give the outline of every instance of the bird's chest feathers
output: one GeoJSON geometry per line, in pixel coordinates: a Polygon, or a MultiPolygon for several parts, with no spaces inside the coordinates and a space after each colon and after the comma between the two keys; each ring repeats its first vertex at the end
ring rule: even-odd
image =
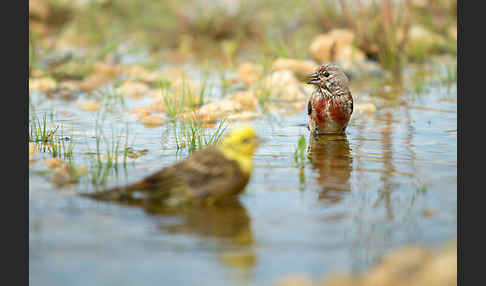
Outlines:
{"type": "Polygon", "coordinates": [[[342,98],[338,96],[326,96],[326,94],[319,94],[314,97],[312,102],[313,112],[313,116],[315,121],[322,124],[330,120],[337,124],[345,124],[347,121],[347,116],[344,109],[344,102],[342,98]]]}

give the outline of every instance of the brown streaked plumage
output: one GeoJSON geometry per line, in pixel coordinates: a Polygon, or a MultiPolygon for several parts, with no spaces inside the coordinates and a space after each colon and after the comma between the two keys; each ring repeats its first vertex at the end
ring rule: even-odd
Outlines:
{"type": "Polygon", "coordinates": [[[315,89],[309,98],[307,111],[308,117],[308,129],[314,134],[343,134],[349,122],[353,109],[353,99],[349,87],[349,80],[342,69],[336,65],[332,64],[325,64],[320,66],[316,72],[307,77],[311,80],[307,83],[315,85],[315,89]]]}
{"type": "Polygon", "coordinates": [[[105,201],[116,201],[129,204],[157,204],[165,206],[177,206],[189,204],[194,205],[208,205],[234,197],[242,191],[248,183],[252,168],[252,159],[254,151],[259,141],[251,126],[242,126],[233,130],[218,144],[193,153],[186,159],[163,169],[137,182],[127,186],[119,187],[110,190],[82,195],[105,201]]]}

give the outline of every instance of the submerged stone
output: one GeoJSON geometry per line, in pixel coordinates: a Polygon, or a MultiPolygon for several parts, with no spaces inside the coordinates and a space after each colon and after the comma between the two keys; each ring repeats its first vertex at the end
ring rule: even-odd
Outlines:
{"type": "Polygon", "coordinates": [[[101,107],[101,105],[93,101],[85,100],[81,100],[77,102],[77,106],[82,110],[87,111],[96,111],[100,109],[101,107]]]}
{"type": "Polygon", "coordinates": [[[124,82],[121,86],[116,89],[116,92],[124,96],[132,98],[137,98],[142,97],[148,94],[150,90],[150,89],[147,85],[140,82],[138,82],[129,80],[124,82]]]}
{"type": "Polygon", "coordinates": [[[242,82],[246,84],[247,85],[251,85],[260,79],[262,75],[261,69],[256,65],[253,63],[249,62],[245,62],[241,64],[240,64],[238,68],[237,67],[237,72],[242,82]]]}
{"type": "Polygon", "coordinates": [[[163,125],[167,120],[166,118],[158,116],[152,115],[148,115],[140,118],[141,123],[148,127],[154,127],[163,125]]]}
{"type": "Polygon", "coordinates": [[[47,77],[41,77],[43,78],[39,78],[29,79],[29,92],[39,92],[43,93],[55,90],[57,87],[57,83],[54,79],[47,77]]]}

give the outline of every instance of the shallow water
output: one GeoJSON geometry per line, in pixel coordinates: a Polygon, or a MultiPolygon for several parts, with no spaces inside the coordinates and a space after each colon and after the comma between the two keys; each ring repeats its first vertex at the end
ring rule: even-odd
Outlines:
{"type": "MultiPolygon", "coordinates": [[[[77,192],[91,191],[95,189],[88,176],[72,187],[56,188],[42,172],[47,169],[40,161],[30,167],[29,186],[29,281],[39,285],[84,285],[88,284],[119,285],[193,285],[198,284],[225,285],[267,285],[289,273],[307,273],[317,280],[334,271],[364,271],[390,249],[406,244],[424,244],[432,247],[456,236],[457,218],[457,141],[456,85],[447,86],[431,83],[419,97],[408,91],[399,96],[389,93],[376,92],[376,85],[350,86],[358,103],[374,101],[379,109],[373,114],[355,113],[345,136],[330,136],[312,140],[305,126],[305,111],[290,115],[269,115],[250,122],[267,142],[258,149],[254,159],[255,168],[249,184],[237,203],[224,207],[174,214],[154,214],[138,208],[95,201],[77,196],[77,192]],[[305,135],[308,146],[305,166],[301,168],[294,162],[294,153],[300,135],[305,135]]],[[[128,127],[128,145],[136,150],[147,150],[145,155],[129,161],[107,176],[104,188],[135,181],[158,169],[186,156],[184,152],[177,153],[170,127],[146,128],[127,112],[122,105],[113,104],[114,112],[105,112],[101,126],[108,141],[114,136],[124,136],[128,127]]],[[[40,94],[31,94],[37,112],[53,112],[53,119],[62,122],[64,134],[72,135],[75,143],[73,157],[75,166],[88,166],[90,175],[94,173],[90,161],[96,149],[95,128],[96,114],[77,110],[72,102],[46,98],[40,94]]],[[[123,104],[130,109],[144,104],[146,99],[127,99],[123,104]]]]}

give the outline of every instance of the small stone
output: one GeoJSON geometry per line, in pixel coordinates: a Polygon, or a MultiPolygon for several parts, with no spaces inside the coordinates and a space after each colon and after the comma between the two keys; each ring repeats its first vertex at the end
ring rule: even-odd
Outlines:
{"type": "Polygon", "coordinates": [[[245,111],[238,113],[229,115],[227,118],[228,121],[248,121],[253,120],[262,116],[262,114],[257,112],[249,111],[245,111]]]}
{"type": "Polygon", "coordinates": [[[435,257],[428,263],[423,266],[419,274],[412,280],[410,285],[427,286],[448,286],[457,285],[457,252],[446,252],[439,254],[435,257]]]}
{"type": "Polygon", "coordinates": [[[154,127],[162,125],[166,122],[166,119],[162,117],[153,115],[147,115],[149,116],[141,117],[140,119],[141,123],[148,127],[154,127]]]}
{"type": "Polygon", "coordinates": [[[287,101],[305,101],[308,95],[306,93],[304,87],[305,84],[301,83],[294,75],[291,71],[287,70],[279,70],[281,71],[276,71],[269,75],[264,79],[264,86],[266,90],[258,90],[255,92],[269,92],[269,97],[274,100],[287,101]]]}
{"type": "Polygon", "coordinates": [[[75,167],[75,172],[77,176],[86,176],[88,173],[88,168],[85,166],[75,167]]]}
{"type": "Polygon", "coordinates": [[[294,275],[286,277],[287,278],[282,279],[273,285],[276,286],[311,286],[313,285],[313,281],[306,275],[302,274],[298,275],[299,274],[294,274],[294,275]]]}
{"type": "Polygon", "coordinates": [[[81,100],[77,102],[77,106],[82,110],[87,111],[96,111],[100,109],[101,107],[101,105],[93,101],[83,100],[81,100]]]}
{"type": "Polygon", "coordinates": [[[121,86],[116,89],[116,92],[122,95],[123,96],[133,98],[137,98],[142,97],[149,93],[150,90],[148,86],[142,83],[128,80],[130,81],[128,81],[124,82],[121,86]]]}
{"type": "Polygon", "coordinates": [[[39,19],[40,20],[45,21],[48,17],[50,9],[48,2],[49,1],[37,0],[30,0],[29,3],[29,18],[39,19]]]}
{"type": "Polygon", "coordinates": [[[46,92],[55,90],[57,86],[57,82],[54,80],[50,78],[46,77],[41,77],[43,78],[39,78],[29,79],[29,92],[40,92],[44,93],[46,92]]]}
{"type": "Polygon", "coordinates": [[[72,95],[76,93],[80,92],[79,82],[69,81],[64,81],[59,84],[59,95],[64,98],[72,95]]]}
{"type": "Polygon", "coordinates": [[[55,169],[60,167],[65,163],[59,158],[53,158],[46,161],[45,160],[45,165],[50,169],[55,169]]]}
{"type": "Polygon", "coordinates": [[[251,110],[253,111],[257,109],[258,103],[258,99],[254,93],[250,91],[241,91],[229,96],[230,99],[234,101],[239,103],[243,109],[247,110],[251,110]]]}
{"type": "Polygon", "coordinates": [[[376,110],[376,106],[372,103],[365,103],[363,104],[354,104],[354,108],[355,112],[361,112],[374,113],[376,110]]]}
{"type": "Polygon", "coordinates": [[[338,273],[334,273],[324,280],[322,284],[324,286],[355,286],[360,285],[357,278],[350,275],[351,274],[338,273]]]}
{"type": "Polygon", "coordinates": [[[165,73],[157,71],[152,71],[154,72],[149,72],[145,74],[142,74],[138,79],[147,83],[157,83],[161,80],[165,78],[165,73]]]}
{"type": "Polygon", "coordinates": [[[141,118],[149,115],[153,112],[147,107],[146,107],[140,106],[142,107],[138,107],[131,110],[130,112],[139,118],[141,118]]]}
{"type": "Polygon", "coordinates": [[[336,52],[335,56],[333,60],[336,61],[350,60],[355,61],[362,61],[366,59],[366,57],[365,53],[360,50],[353,47],[354,46],[348,45],[350,46],[345,46],[338,50],[336,52]]]}
{"type": "Polygon", "coordinates": [[[127,73],[128,78],[133,79],[138,79],[151,72],[141,66],[127,66],[129,67],[125,67],[123,71],[126,75],[127,73]]]}
{"type": "Polygon", "coordinates": [[[242,110],[242,105],[238,102],[230,100],[225,100],[218,102],[210,103],[203,106],[197,111],[198,116],[202,119],[216,118],[220,119],[222,118],[238,112],[242,110]]]}
{"type": "Polygon", "coordinates": [[[75,177],[69,166],[68,166],[64,164],[54,169],[50,176],[50,180],[51,182],[59,187],[61,187],[67,184],[72,183],[75,181],[75,177]]]}
{"type": "Polygon", "coordinates": [[[112,77],[108,75],[102,74],[92,74],[82,80],[79,85],[80,89],[86,92],[89,92],[94,90],[111,81],[112,77]]]}
{"type": "Polygon", "coordinates": [[[388,286],[389,285],[416,285],[414,284],[407,284],[410,278],[418,273],[425,262],[431,258],[431,253],[421,247],[415,246],[408,246],[389,253],[383,257],[381,262],[370,271],[363,279],[364,285],[388,286]]]}
{"type": "Polygon", "coordinates": [[[423,213],[423,216],[428,217],[436,215],[436,211],[429,209],[424,209],[422,213],[423,213]]]}
{"type": "Polygon", "coordinates": [[[115,77],[119,75],[122,71],[123,70],[121,66],[115,66],[104,63],[95,63],[91,68],[92,72],[96,74],[101,74],[110,77],[115,77]]]}
{"type": "Polygon", "coordinates": [[[259,68],[253,63],[249,62],[244,62],[238,67],[237,72],[241,79],[243,83],[248,84],[246,85],[251,85],[261,78],[261,72],[259,68]]]}
{"type": "Polygon", "coordinates": [[[45,74],[45,72],[44,71],[40,69],[36,69],[32,68],[30,75],[29,73],[30,78],[39,78],[44,76],[45,74]]]}
{"type": "Polygon", "coordinates": [[[32,143],[29,143],[29,160],[33,158],[34,155],[38,152],[36,144],[32,143]]]}
{"type": "Polygon", "coordinates": [[[40,20],[29,19],[29,29],[31,32],[39,37],[44,37],[48,36],[49,32],[49,26],[44,22],[38,21],[40,20]]]}
{"type": "Polygon", "coordinates": [[[158,89],[154,89],[150,90],[149,95],[150,97],[160,99],[162,98],[162,92],[160,88],[156,88],[158,89]]]}
{"type": "Polygon", "coordinates": [[[159,100],[150,104],[149,107],[152,112],[159,113],[165,113],[167,112],[167,108],[164,100],[159,100]]]}

